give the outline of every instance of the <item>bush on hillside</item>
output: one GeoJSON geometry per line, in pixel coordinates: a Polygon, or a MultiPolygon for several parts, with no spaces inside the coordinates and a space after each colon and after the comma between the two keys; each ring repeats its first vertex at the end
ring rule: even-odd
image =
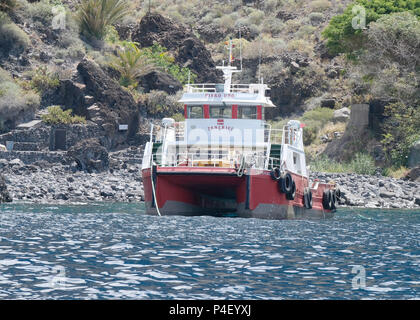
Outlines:
{"type": "Polygon", "coordinates": [[[182,84],[187,84],[189,78],[190,83],[194,83],[197,76],[195,73],[190,72],[189,68],[183,67],[178,66],[175,61],[174,57],[167,51],[165,47],[155,43],[153,46],[141,49],[141,52],[144,57],[150,61],[157,67],[171,75],[176,79],[182,84]]]}
{"type": "Polygon", "coordinates": [[[30,83],[31,87],[37,91],[38,92],[42,93],[49,90],[54,89],[58,87],[60,82],[59,81],[58,75],[51,72],[50,72],[46,66],[40,66],[31,72],[31,78],[30,83]]]}
{"type": "Polygon", "coordinates": [[[414,106],[407,106],[401,103],[389,104],[385,109],[385,116],[387,117],[383,125],[384,135],[382,142],[387,157],[388,163],[394,167],[407,166],[408,157],[410,149],[414,142],[418,141],[420,138],[420,105],[414,106]]]}
{"type": "Polygon", "coordinates": [[[123,86],[136,88],[138,84],[138,78],[154,69],[154,66],[149,58],[147,58],[137,46],[135,43],[127,42],[121,49],[117,50],[117,56],[112,60],[111,66],[120,73],[120,84],[123,86]]]}
{"type": "Polygon", "coordinates": [[[180,98],[180,94],[174,95],[168,95],[165,91],[153,90],[148,93],[143,95],[144,105],[145,103],[146,110],[149,116],[161,118],[162,117],[170,117],[176,114],[183,112],[183,105],[178,102],[179,98],[180,98]]]}
{"type": "Polygon", "coordinates": [[[16,5],[16,0],[0,0],[0,11],[9,11],[14,9],[16,5]]]}
{"type": "Polygon", "coordinates": [[[43,121],[48,124],[67,124],[86,123],[86,119],[84,117],[78,116],[72,116],[72,110],[70,109],[64,111],[60,106],[51,106],[47,108],[48,112],[48,113],[41,116],[42,121],[43,121]]]}
{"type": "Polygon", "coordinates": [[[366,175],[374,175],[376,168],[375,163],[373,159],[370,155],[363,153],[357,153],[354,158],[350,161],[341,163],[331,159],[325,156],[320,156],[309,162],[310,167],[311,171],[318,172],[343,173],[354,173],[366,175]]]}
{"type": "Polygon", "coordinates": [[[356,22],[355,17],[359,11],[358,11],[356,6],[362,6],[365,10],[366,27],[372,22],[376,21],[384,15],[390,14],[396,12],[408,11],[417,16],[418,18],[420,15],[420,8],[418,0],[395,0],[391,1],[379,0],[356,0],[348,6],[343,13],[332,18],[329,24],[322,33],[327,40],[327,46],[332,54],[346,53],[353,57],[362,48],[364,43],[366,43],[365,33],[363,32],[363,28],[353,28],[352,23],[356,22]],[[356,13],[353,12],[353,7],[354,9],[356,13]]]}
{"type": "Polygon", "coordinates": [[[125,16],[129,14],[130,10],[129,2],[126,0],[83,0],[77,16],[82,34],[91,39],[103,40],[107,32],[107,28],[117,22],[125,16]]]}
{"type": "Polygon", "coordinates": [[[29,46],[30,42],[29,38],[26,33],[15,24],[8,18],[7,14],[0,12],[0,53],[6,56],[10,54],[17,55],[23,52],[29,46]]]}
{"type": "Polygon", "coordinates": [[[38,94],[30,90],[23,90],[10,76],[7,71],[0,68],[0,131],[11,128],[5,124],[8,122],[14,123],[23,119],[29,114],[33,114],[40,104],[40,98],[38,94]]]}

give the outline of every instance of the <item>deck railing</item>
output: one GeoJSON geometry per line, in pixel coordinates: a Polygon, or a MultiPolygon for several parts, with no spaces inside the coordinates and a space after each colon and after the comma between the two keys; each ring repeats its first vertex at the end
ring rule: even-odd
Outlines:
{"type": "Polygon", "coordinates": [[[154,159],[161,167],[177,167],[181,166],[190,167],[209,167],[232,168],[238,168],[243,160],[246,168],[267,169],[267,158],[268,160],[268,166],[272,168],[274,164],[278,159],[265,156],[267,155],[246,154],[230,155],[226,153],[222,154],[214,153],[170,153],[166,154],[158,153],[154,155],[154,159]]]}
{"type": "MultiPolygon", "coordinates": [[[[202,84],[189,84],[184,87],[184,92],[191,93],[225,93],[224,84],[208,83],[202,84]]],[[[261,84],[231,84],[230,89],[230,93],[245,93],[256,94],[265,93],[265,86],[261,84]]]]}
{"type": "Polygon", "coordinates": [[[175,130],[175,140],[175,144],[186,142],[185,131],[185,122],[174,122],[173,127],[159,126],[153,126],[151,133],[151,142],[164,144],[155,150],[154,159],[161,164],[165,166],[203,166],[226,167],[232,168],[239,163],[243,156],[248,165],[260,169],[273,167],[273,163],[278,163],[279,158],[270,158],[271,145],[276,144],[282,144],[283,135],[284,129],[274,129],[268,124],[265,125],[264,132],[264,142],[267,144],[265,149],[257,154],[247,151],[244,153],[233,155],[229,152],[230,146],[225,146],[225,148],[216,148],[209,152],[209,150],[203,150],[199,153],[172,153],[171,149],[168,149],[168,144],[162,143],[169,129],[175,130]]]}

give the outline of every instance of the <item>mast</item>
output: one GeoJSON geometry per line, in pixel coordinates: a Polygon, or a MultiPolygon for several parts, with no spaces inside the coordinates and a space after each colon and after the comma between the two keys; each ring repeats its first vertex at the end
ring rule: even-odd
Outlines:
{"type": "Polygon", "coordinates": [[[224,84],[224,93],[230,93],[231,90],[232,74],[238,72],[242,72],[242,70],[237,70],[236,66],[232,66],[232,61],[233,63],[234,59],[232,52],[233,45],[232,44],[232,39],[230,39],[228,44],[229,46],[228,51],[229,49],[229,56],[228,65],[224,67],[224,63],[222,66],[217,66],[216,69],[218,69],[222,70],[225,83],[224,84]]]}

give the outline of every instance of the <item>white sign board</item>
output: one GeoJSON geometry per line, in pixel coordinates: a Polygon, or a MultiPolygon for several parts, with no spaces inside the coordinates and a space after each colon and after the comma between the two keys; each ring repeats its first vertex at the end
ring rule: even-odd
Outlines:
{"type": "Polygon", "coordinates": [[[185,134],[184,136],[187,137],[187,144],[192,145],[217,145],[252,146],[257,146],[262,147],[265,143],[264,121],[260,120],[246,119],[186,119],[185,134]]]}

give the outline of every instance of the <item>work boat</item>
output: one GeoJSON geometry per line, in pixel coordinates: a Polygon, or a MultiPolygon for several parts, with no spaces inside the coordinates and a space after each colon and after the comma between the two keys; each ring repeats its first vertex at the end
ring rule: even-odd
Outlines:
{"type": "Polygon", "coordinates": [[[159,126],[151,125],[150,140],[145,146],[142,167],[146,209],[147,214],[158,215],[195,215],[232,216],[274,219],[321,218],[332,217],[336,209],[339,190],[334,185],[309,180],[303,144],[303,126],[299,121],[291,120],[281,129],[273,129],[264,119],[264,109],[275,107],[266,93],[269,88],[263,81],[256,84],[232,84],[232,74],[239,71],[230,63],[226,66],[216,67],[223,71],[225,84],[202,84],[186,85],[180,102],[184,105],[185,122],[176,122],[170,118],[164,118],[159,126]]]}

